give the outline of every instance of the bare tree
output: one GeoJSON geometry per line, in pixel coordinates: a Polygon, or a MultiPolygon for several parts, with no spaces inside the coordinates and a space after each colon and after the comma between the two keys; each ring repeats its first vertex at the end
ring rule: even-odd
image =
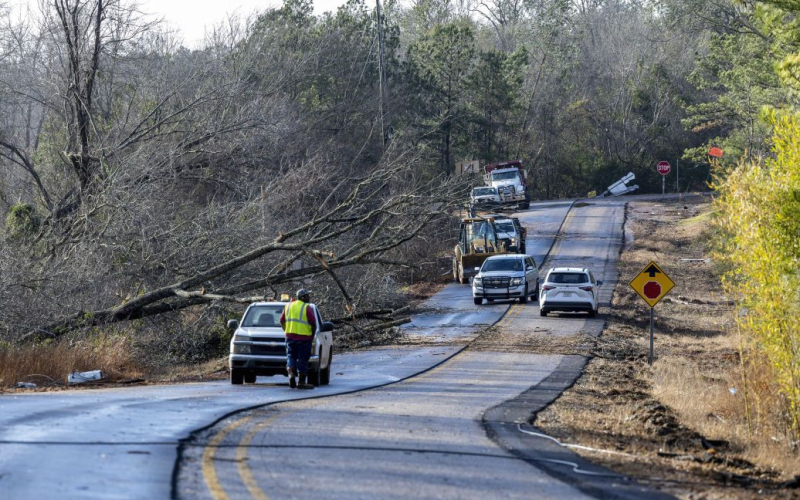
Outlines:
{"type": "Polygon", "coordinates": [[[231,300],[238,295],[311,276],[328,275],[336,283],[351,312],[355,313],[347,283],[340,279],[339,270],[347,267],[380,264],[384,266],[413,266],[413,263],[387,259],[387,254],[413,239],[434,220],[445,218],[460,203],[464,193],[464,184],[455,179],[444,183],[437,179],[425,181],[418,179],[409,171],[401,168],[405,163],[397,161],[383,164],[359,179],[341,178],[336,188],[341,188],[356,180],[343,198],[337,189],[332,190],[318,207],[297,226],[279,234],[271,241],[209,268],[193,272],[191,277],[163,286],[108,309],[78,312],[64,319],[35,329],[28,337],[56,337],[78,328],[101,325],[176,311],[190,306],[217,300],[231,300]],[[214,284],[247,266],[266,260],[276,255],[267,274],[256,279],[229,281],[217,288],[214,284]],[[293,268],[292,264],[303,258],[309,265],[293,268]]]}

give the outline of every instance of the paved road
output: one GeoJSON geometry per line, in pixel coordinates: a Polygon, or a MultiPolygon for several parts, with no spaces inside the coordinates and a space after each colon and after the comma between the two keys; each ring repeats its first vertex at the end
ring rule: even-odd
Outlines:
{"type": "MultiPolygon", "coordinates": [[[[205,434],[199,432],[185,447],[177,491],[194,491],[200,496],[210,496],[207,482],[225,462],[224,451],[203,470],[203,455],[227,448],[216,446],[235,438],[268,443],[257,455],[283,471],[293,469],[277,457],[303,461],[309,454],[315,456],[314,468],[345,463],[338,471],[364,470],[363,484],[351,474],[330,477],[331,483],[313,483],[313,473],[307,484],[330,495],[361,497],[388,484],[398,496],[469,497],[467,488],[452,483],[482,475],[482,484],[475,484],[468,491],[527,496],[532,488],[557,497],[572,496],[578,493],[511,457],[488,441],[477,423],[484,409],[514,396],[543,378],[559,363],[560,357],[470,349],[427,375],[413,377],[457,353],[476,336],[481,327],[503,319],[496,329],[510,335],[542,334],[545,330],[565,335],[600,321],[574,317],[538,318],[538,306],[501,303],[479,307],[472,303],[468,286],[450,285],[428,302],[428,312],[415,318],[406,333],[444,342],[440,345],[378,349],[336,356],[332,385],[312,392],[290,391],[282,378],[260,378],[258,385],[235,387],[219,382],[0,396],[0,495],[4,498],[168,498],[179,445],[196,430],[220,421],[205,434]],[[300,420],[286,418],[287,412],[296,411],[305,418],[311,448],[296,448],[297,439],[278,440],[280,425],[296,425],[300,420]],[[251,407],[263,407],[246,415],[252,418],[237,431],[222,432],[231,413],[251,407]],[[269,405],[309,396],[320,397],[353,392],[403,380],[407,381],[360,393],[305,402],[299,407],[269,405]],[[337,447],[368,427],[359,444],[365,451],[337,447]],[[329,444],[328,448],[314,448],[316,442],[329,444]],[[276,454],[274,447],[291,444],[276,454]],[[191,457],[200,451],[197,463],[191,457]]],[[[553,241],[568,209],[569,202],[536,205],[519,216],[529,228],[528,249],[540,263],[551,245],[560,258],[594,256],[596,264],[604,269],[607,284],[615,271],[606,261],[615,254],[621,204],[578,207],[564,228],[590,242],[574,248],[570,239],[553,241]],[[605,213],[616,222],[604,226],[605,213]]],[[[263,477],[252,478],[250,483],[226,469],[217,476],[238,494],[263,477]]],[[[270,481],[262,486],[280,497],[293,486],[270,481]]],[[[250,457],[233,463],[254,465],[253,471],[264,470],[250,457]]]]}
{"type": "MultiPolygon", "coordinates": [[[[118,389],[100,389],[0,396],[0,498],[17,499],[72,498],[166,498],[170,496],[172,471],[177,455],[178,442],[199,427],[209,424],[235,410],[308,396],[309,393],[289,390],[284,377],[265,377],[256,385],[232,386],[225,381],[118,389]]],[[[335,373],[332,385],[314,390],[315,395],[340,393],[393,382],[427,369],[445,359],[459,349],[456,345],[435,347],[380,349],[336,356],[334,365],[335,373]]]]}
{"type": "MultiPolygon", "coordinates": [[[[455,338],[469,339],[469,334],[477,331],[476,327],[491,325],[500,319],[510,307],[510,301],[499,301],[493,304],[484,303],[482,306],[474,305],[469,286],[451,283],[424,304],[422,307],[431,311],[414,317],[412,323],[403,327],[408,335],[420,334],[430,338],[434,336],[451,341],[455,338]]],[[[558,231],[567,216],[572,201],[532,204],[529,210],[516,214],[528,229],[528,237],[526,241],[526,251],[535,258],[537,265],[541,264],[555,242],[558,231]]]]}
{"type": "MultiPolygon", "coordinates": [[[[465,286],[450,286],[430,301],[427,313],[415,318],[411,326],[412,334],[446,338],[448,343],[438,346],[389,348],[336,355],[334,363],[334,376],[330,386],[309,392],[290,391],[283,377],[261,377],[258,384],[233,387],[226,382],[208,382],[172,385],[8,395],[0,395],[0,497],[19,499],[64,498],[166,498],[170,494],[172,473],[180,441],[188,438],[193,430],[206,426],[237,410],[305,397],[344,393],[394,382],[429,369],[460,350],[476,333],[481,325],[493,324],[509,309],[509,303],[480,308],[473,304],[465,286]]],[[[531,231],[530,249],[542,257],[552,243],[558,226],[565,217],[569,203],[557,202],[533,208],[526,216],[541,220],[531,231]]]]}
{"type": "MultiPolygon", "coordinates": [[[[506,305],[463,307],[463,310],[416,321],[410,332],[424,324],[432,334],[440,336],[445,324],[457,332],[470,320],[488,324],[506,307],[508,313],[476,343],[435,370],[386,387],[343,396],[275,405],[255,411],[237,414],[198,434],[185,451],[179,470],[176,494],[183,498],[376,498],[581,498],[583,494],[496,446],[486,436],[480,420],[487,410],[522,393],[552,373],[564,357],[556,355],[539,355],[507,347],[520,346],[532,335],[573,335],[580,332],[599,334],[603,321],[569,313],[540,318],[537,303],[506,305]]],[[[609,290],[616,279],[616,259],[622,239],[624,205],[617,200],[600,203],[577,204],[570,213],[545,267],[567,265],[589,266],[609,290]]],[[[556,216],[546,223],[543,218],[564,207],[547,206],[519,214],[532,236],[527,245],[540,259],[551,243],[538,242],[535,231],[545,232],[560,224],[556,216]]],[[[460,305],[470,300],[470,287],[452,285],[434,300],[444,311],[443,296],[460,305]]]]}

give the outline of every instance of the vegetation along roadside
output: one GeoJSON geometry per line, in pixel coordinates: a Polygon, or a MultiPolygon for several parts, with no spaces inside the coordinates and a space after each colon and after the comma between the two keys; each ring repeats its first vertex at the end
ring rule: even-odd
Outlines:
{"type": "Polygon", "coordinates": [[[786,425],[774,379],[763,364],[753,362],[761,357],[758,349],[743,337],[736,321],[741,314],[734,296],[727,292],[720,279],[726,268],[714,257],[717,212],[708,200],[694,199],[664,202],[633,202],[628,205],[626,232],[629,241],[620,258],[620,277],[610,309],[606,309],[606,327],[593,348],[593,357],[579,381],[549,408],[537,415],[534,424],[563,442],[582,445],[604,451],[576,450],[587,458],[683,498],[750,498],[756,493],[778,497],[800,497],[796,475],[800,473],[800,462],[795,453],[796,444],[786,425]],[[678,285],[655,309],[655,362],[651,368],[647,363],[649,320],[648,305],[627,285],[630,280],[651,260],[657,261],[678,285]]]}

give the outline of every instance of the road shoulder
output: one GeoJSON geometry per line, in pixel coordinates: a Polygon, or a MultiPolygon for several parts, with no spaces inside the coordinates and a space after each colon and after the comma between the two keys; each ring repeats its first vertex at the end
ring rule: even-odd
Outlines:
{"type": "MultiPolygon", "coordinates": [[[[762,455],[747,452],[746,433],[736,426],[737,420],[742,420],[738,368],[739,358],[735,335],[731,333],[732,303],[724,296],[703,235],[710,219],[707,199],[635,201],[629,205],[626,227],[627,245],[620,259],[620,276],[610,311],[602,311],[607,321],[603,334],[593,342],[589,339],[548,346],[547,351],[591,356],[582,376],[551,405],[536,415],[532,424],[562,442],[586,447],[574,450],[585,459],[680,498],[796,498],[791,479],[772,469],[762,455]],[[647,365],[649,309],[627,284],[650,260],[658,262],[678,285],[655,309],[655,365],[647,365]]],[[[788,463],[790,457],[774,457],[775,447],[769,460],[788,463]]]]}

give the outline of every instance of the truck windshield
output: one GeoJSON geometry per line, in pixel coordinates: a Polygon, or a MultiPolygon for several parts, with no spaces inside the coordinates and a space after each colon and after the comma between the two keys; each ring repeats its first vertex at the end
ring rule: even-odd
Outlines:
{"type": "Polygon", "coordinates": [[[521,259],[493,259],[485,261],[485,262],[480,272],[503,271],[522,271],[522,263],[521,259]]]}
{"type": "Polygon", "coordinates": [[[249,308],[242,322],[242,327],[280,327],[280,323],[279,321],[283,310],[283,306],[275,305],[265,305],[263,306],[253,306],[249,308]]]}
{"type": "Polygon", "coordinates": [[[495,225],[498,231],[501,232],[510,233],[515,232],[515,227],[513,223],[514,222],[509,221],[507,222],[495,222],[495,225]]]}
{"type": "Polygon", "coordinates": [[[498,172],[492,172],[492,180],[513,180],[518,178],[519,174],[517,170],[512,171],[498,172]]]}
{"type": "Polygon", "coordinates": [[[480,196],[493,195],[497,194],[497,192],[495,188],[488,187],[485,187],[481,188],[475,188],[473,192],[474,196],[480,196]]]}

